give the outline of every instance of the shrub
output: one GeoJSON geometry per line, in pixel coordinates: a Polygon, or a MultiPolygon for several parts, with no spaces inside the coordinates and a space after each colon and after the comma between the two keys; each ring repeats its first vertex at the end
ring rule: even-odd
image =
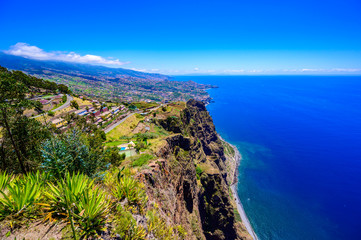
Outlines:
{"type": "Polygon", "coordinates": [[[55,114],[53,111],[49,111],[48,114],[48,115],[53,117],[55,114]]]}
{"type": "Polygon", "coordinates": [[[119,234],[120,238],[120,239],[129,240],[141,240],[146,239],[146,232],[144,228],[140,226],[138,226],[135,220],[132,215],[129,211],[125,211],[119,204],[117,207],[117,212],[116,217],[114,222],[115,228],[115,233],[119,234]]]}
{"type": "Polygon", "coordinates": [[[203,171],[197,164],[195,171],[196,169],[196,173],[197,179],[200,179],[201,174],[202,176],[203,171]]]}
{"type": "Polygon", "coordinates": [[[125,154],[119,154],[119,148],[115,146],[114,147],[110,147],[105,150],[105,157],[104,157],[106,161],[110,163],[114,166],[119,166],[121,163],[125,158],[125,154]]]}
{"type": "Polygon", "coordinates": [[[148,211],[146,217],[147,215],[147,221],[148,233],[152,233],[156,239],[167,239],[171,240],[172,239],[176,239],[176,236],[174,236],[173,228],[167,225],[165,220],[161,217],[157,211],[157,209],[153,209],[149,211],[148,211]]]}
{"type": "Polygon", "coordinates": [[[137,152],[140,152],[141,149],[145,149],[147,147],[145,143],[141,141],[140,141],[136,143],[135,148],[137,152]]]}
{"type": "Polygon", "coordinates": [[[178,225],[177,227],[177,231],[180,238],[181,239],[185,239],[186,235],[187,235],[187,231],[184,229],[182,225],[178,225]]]}
{"type": "Polygon", "coordinates": [[[73,100],[70,102],[70,105],[72,108],[79,109],[79,105],[77,101],[73,100]]]}
{"type": "MultiPolygon", "coordinates": [[[[43,158],[42,168],[51,175],[49,176],[56,179],[64,177],[65,172],[75,173],[79,171],[91,177],[97,177],[99,173],[107,168],[107,164],[104,160],[102,153],[97,152],[96,145],[92,148],[86,144],[86,140],[83,138],[78,130],[72,130],[72,131],[63,135],[52,136],[52,137],[44,142],[41,150],[43,158]]],[[[89,141],[89,145],[93,143],[93,141],[89,141]]]]}
{"type": "Polygon", "coordinates": [[[112,188],[112,192],[115,197],[120,201],[127,199],[128,204],[132,206],[137,208],[139,212],[143,211],[146,205],[148,198],[143,185],[138,181],[132,177],[128,176],[123,176],[118,179],[117,180],[114,187],[112,188]]]}

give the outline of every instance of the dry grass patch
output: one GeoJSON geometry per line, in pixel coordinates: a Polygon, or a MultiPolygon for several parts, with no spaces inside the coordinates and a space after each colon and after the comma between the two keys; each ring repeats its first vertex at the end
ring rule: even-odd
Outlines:
{"type": "Polygon", "coordinates": [[[143,116],[142,118],[140,118],[134,114],[135,115],[133,115],[129,117],[123,122],[107,134],[107,138],[116,140],[123,136],[130,136],[137,125],[138,125],[139,121],[143,120],[143,116]]]}

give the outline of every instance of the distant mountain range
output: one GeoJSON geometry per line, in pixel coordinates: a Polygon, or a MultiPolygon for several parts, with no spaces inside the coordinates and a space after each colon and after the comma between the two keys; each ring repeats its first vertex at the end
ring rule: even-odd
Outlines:
{"type": "Polygon", "coordinates": [[[37,60],[7,54],[0,52],[0,65],[9,69],[15,70],[19,70],[27,72],[30,74],[43,74],[47,71],[51,71],[61,73],[72,73],[75,75],[90,75],[96,77],[107,77],[110,79],[114,78],[127,77],[132,77],[157,80],[162,80],[169,79],[169,76],[158,74],[152,73],[148,73],[121,68],[112,68],[87,64],[83,64],[57,61],[37,60]]]}
{"type": "Polygon", "coordinates": [[[19,70],[34,76],[67,85],[70,89],[76,93],[85,95],[93,98],[96,97],[105,100],[128,101],[142,101],[146,100],[163,101],[185,101],[192,98],[206,102],[209,101],[209,95],[205,90],[213,86],[200,84],[190,81],[186,82],[180,81],[172,81],[171,77],[161,74],[140,72],[121,68],[113,68],[84,64],[57,61],[37,60],[6,54],[0,52],[0,65],[11,70],[19,70]]]}

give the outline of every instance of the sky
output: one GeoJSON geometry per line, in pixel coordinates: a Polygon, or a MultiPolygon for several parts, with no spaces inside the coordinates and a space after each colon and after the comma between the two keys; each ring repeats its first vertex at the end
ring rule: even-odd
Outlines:
{"type": "Polygon", "coordinates": [[[251,1],[237,0],[161,1],[163,0],[143,1],[136,0],[128,1],[90,0],[84,1],[50,0],[42,1],[34,0],[30,1],[0,0],[0,50],[10,54],[43,60],[56,60],[94,64],[175,75],[212,74],[216,75],[227,74],[239,75],[262,74],[361,74],[361,0],[305,0],[301,1],[279,0],[255,0],[251,1]]]}

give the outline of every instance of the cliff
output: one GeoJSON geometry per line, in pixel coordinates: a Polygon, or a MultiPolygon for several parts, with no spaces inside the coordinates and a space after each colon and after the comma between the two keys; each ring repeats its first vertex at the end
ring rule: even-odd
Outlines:
{"type": "Polygon", "coordinates": [[[181,224],[188,233],[185,239],[251,239],[241,222],[229,189],[232,182],[236,165],[233,156],[234,152],[225,151],[225,143],[218,136],[211,118],[203,103],[193,100],[189,100],[184,108],[178,115],[158,120],[158,124],[167,130],[174,133],[166,138],[156,154],[158,158],[150,164],[151,168],[141,172],[139,176],[145,183],[150,200],[157,202],[164,216],[173,224],[181,224]]]}
{"type": "MultiPolygon", "coordinates": [[[[95,184],[87,188],[90,198],[98,200],[101,204],[90,208],[91,212],[100,210],[105,211],[103,215],[98,215],[92,223],[99,223],[96,229],[93,224],[89,229],[93,232],[85,236],[81,218],[85,211],[79,211],[78,215],[74,215],[76,229],[80,239],[116,239],[135,239],[142,240],[149,239],[230,240],[247,240],[252,239],[242,223],[230,186],[233,183],[237,164],[237,152],[217,134],[211,117],[202,102],[191,100],[186,103],[182,102],[168,104],[151,113],[142,115],[138,114],[119,125],[123,132],[118,134],[118,139],[111,139],[113,135],[107,135],[110,141],[117,141],[121,138],[133,139],[139,147],[140,152],[124,159],[117,165],[111,166],[95,184]],[[146,126],[148,131],[141,132],[146,126]]],[[[49,187],[52,183],[41,182],[44,186],[42,191],[47,194],[34,205],[34,210],[29,215],[0,215],[0,239],[71,239],[72,233],[69,218],[63,208],[56,208],[61,201],[57,200],[49,205],[47,196],[53,196],[49,187]]],[[[80,199],[70,205],[77,211],[80,199]]],[[[28,181],[34,185],[33,179],[41,179],[37,174],[28,181]]],[[[87,176],[82,175],[83,179],[91,181],[87,176]]],[[[76,192],[68,191],[76,196],[76,192]]]]}

